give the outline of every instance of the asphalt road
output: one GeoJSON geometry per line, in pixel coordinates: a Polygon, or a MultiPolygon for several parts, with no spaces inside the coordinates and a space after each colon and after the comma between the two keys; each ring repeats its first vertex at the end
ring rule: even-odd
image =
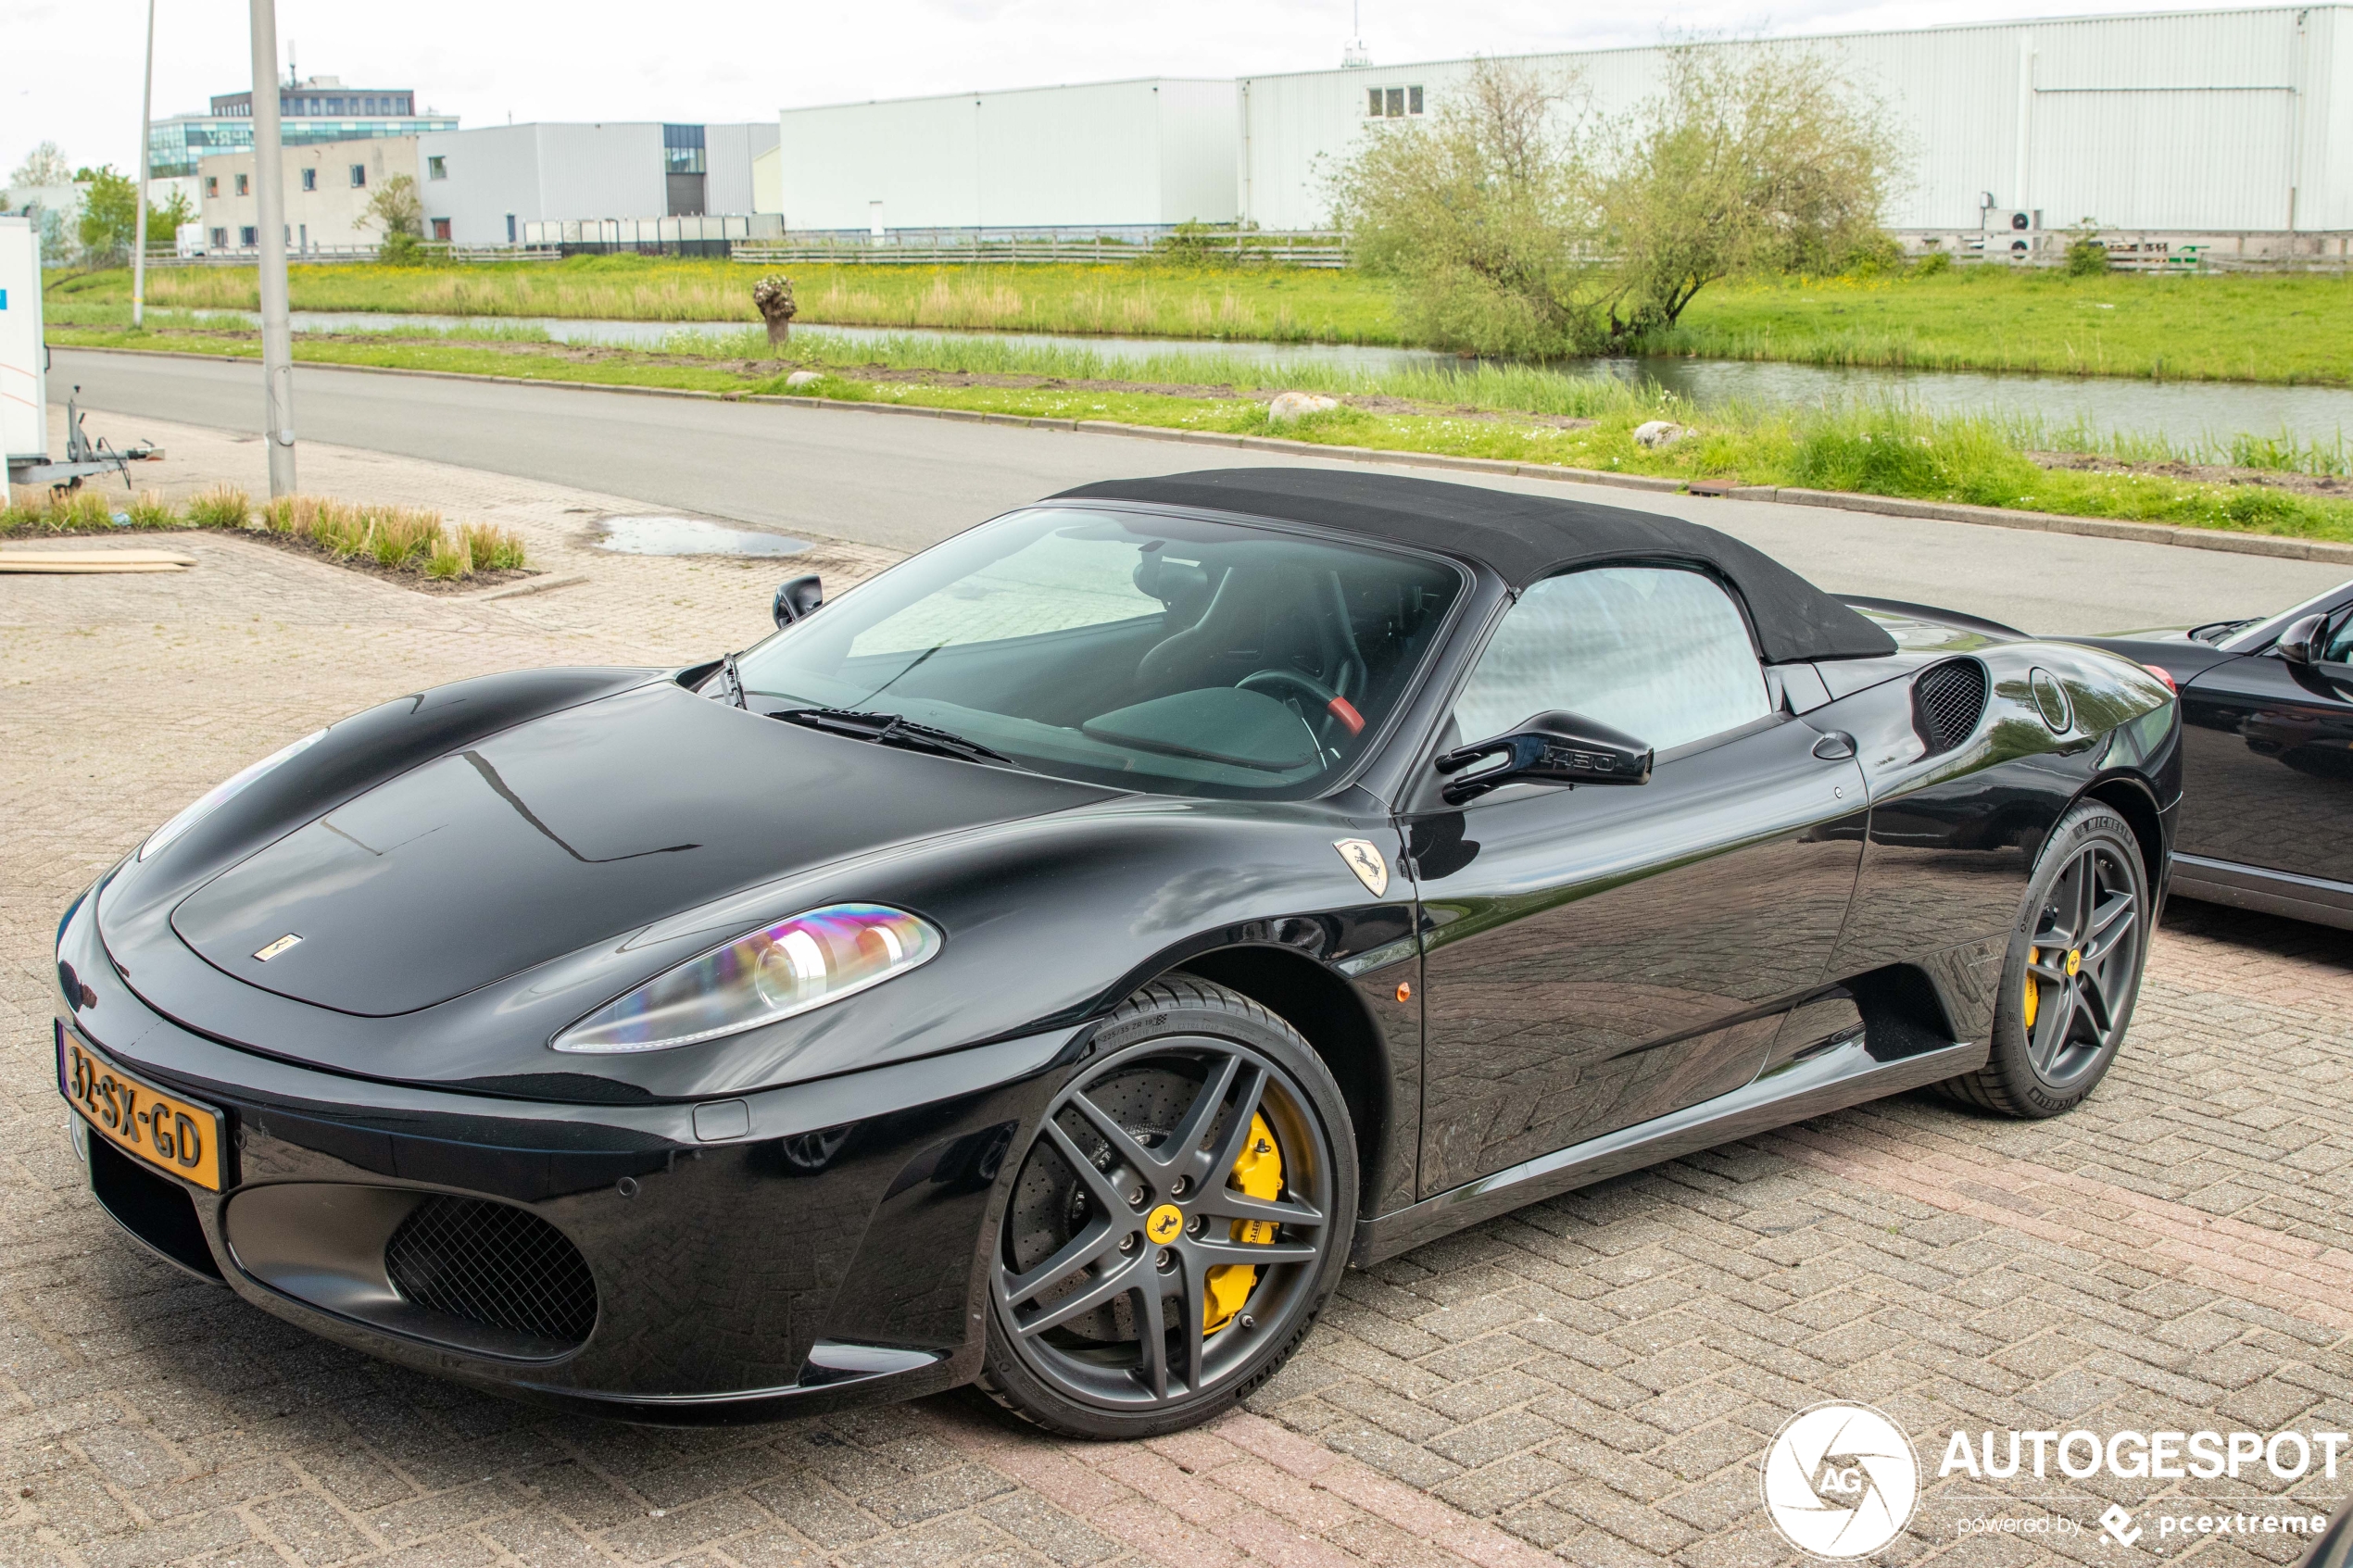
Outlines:
{"type": "MultiPolygon", "coordinates": [[[[468,382],[306,366],[296,370],[296,422],[300,437],[603,491],[656,508],[914,550],[1016,505],[1096,479],[1242,466],[1346,463],[1108,435],[889,417],[859,411],[675,399],[510,383],[468,382]]],[[[2269,613],[2332,586],[2348,574],[2331,564],[1829,510],[1428,470],[1429,477],[1689,517],[1748,540],[1832,591],[1941,604],[2039,632],[2094,633],[2269,613]]],[[[256,429],[261,403],[258,364],[56,349],[48,386],[57,401],[78,383],[93,433],[136,438],[136,415],[227,429],[256,429]]]]}

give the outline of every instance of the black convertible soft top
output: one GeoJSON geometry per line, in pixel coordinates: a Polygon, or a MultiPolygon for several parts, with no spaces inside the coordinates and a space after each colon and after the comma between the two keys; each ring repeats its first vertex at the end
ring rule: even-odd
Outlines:
{"type": "Polygon", "coordinates": [[[1710,527],[1625,508],[1393,475],[1321,469],[1268,467],[1206,470],[1151,478],[1099,482],[1063,492],[1054,500],[1124,500],[1291,521],[1470,558],[1491,567],[1516,589],[1563,571],[1617,560],[1680,561],[1703,567],[1730,585],[1743,599],[1767,662],[1887,656],[1897,650],[1887,632],[1759,551],[1710,527]]]}

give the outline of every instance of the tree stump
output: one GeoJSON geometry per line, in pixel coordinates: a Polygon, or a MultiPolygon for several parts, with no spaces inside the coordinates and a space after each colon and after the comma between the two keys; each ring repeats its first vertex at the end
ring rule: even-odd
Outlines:
{"type": "Polygon", "coordinates": [[[752,290],[753,302],[765,321],[769,341],[772,346],[782,346],[788,341],[791,321],[797,311],[792,281],[784,275],[773,274],[759,279],[752,290]]]}

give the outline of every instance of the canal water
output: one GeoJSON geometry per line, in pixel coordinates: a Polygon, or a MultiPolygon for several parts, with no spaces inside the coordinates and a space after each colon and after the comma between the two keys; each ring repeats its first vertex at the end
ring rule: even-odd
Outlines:
{"type": "MultiPolygon", "coordinates": [[[[1647,380],[1705,407],[1737,401],[1758,405],[1814,405],[1856,399],[1903,402],[1931,413],[1986,413],[2035,419],[2053,431],[2079,424],[2104,434],[2158,435],[2181,446],[2226,447],[2233,436],[2284,437],[2342,449],[2353,442],[2353,388],[1853,368],[1776,362],[1644,358],[1598,360],[1563,374],[1608,375],[1629,381],[1647,380]]],[[[1453,370],[1471,362],[1430,350],[1356,345],[997,333],[795,324],[795,337],[845,345],[885,341],[989,343],[1079,350],[1111,360],[1184,360],[1198,363],[1200,375],[1231,376],[1240,367],[1306,368],[1372,373],[1405,369],[1453,370]]],[[[295,312],[296,332],[359,332],[404,327],[441,329],[537,327],[557,342],[656,347],[679,332],[757,332],[756,323],[696,323],[544,318],[489,318],[370,312],[295,312]]],[[[218,312],[253,321],[252,313],[218,312]]]]}

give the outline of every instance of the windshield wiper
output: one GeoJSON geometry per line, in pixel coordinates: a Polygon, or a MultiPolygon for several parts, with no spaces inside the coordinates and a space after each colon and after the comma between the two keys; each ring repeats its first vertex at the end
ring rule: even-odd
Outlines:
{"type": "Polygon", "coordinates": [[[731,652],[723,657],[723,670],[734,704],[740,709],[749,709],[748,696],[740,676],[736,658],[731,652]]]}
{"type": "Polygon", "coordinates": [[[900,715],[839,709],[813,708],[774,711],[769,717],[829,733],[934,754],[1018,768],[1025,766],[1009,756],[950,732],[909,721],[900,715]]]}

